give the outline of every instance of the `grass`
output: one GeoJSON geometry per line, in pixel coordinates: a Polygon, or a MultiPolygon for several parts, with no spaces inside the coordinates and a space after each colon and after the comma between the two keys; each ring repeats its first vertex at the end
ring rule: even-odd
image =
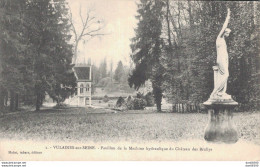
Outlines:
{"type": "MultiPolygon", "coordinates": [[[[141,111],[137,111],[119,112],[115,113],[111,110],[83,108],[70,108],[59,110],[49,109],[38,112],[32,111],[1,115],[0,120],[0,135],[2,139],[11,139],[26,140],[30,139],[37,140],[77,141],[92,141],[96,142],[109,141],[128,141],[132,142],[145,141],[176,141],[190,139],[199,139],[203,140],[204,130],[208,120],[207,114],[197,113],[182,114],[174,113],[158,113],[147,110],[141,111]]],[[[260,112],[251,113],[247,112],[245,113],[234,113],[234,122],[239,132],[240,138],[259,144],[260,140],[259,130],[260,128],[260,112]]]]}

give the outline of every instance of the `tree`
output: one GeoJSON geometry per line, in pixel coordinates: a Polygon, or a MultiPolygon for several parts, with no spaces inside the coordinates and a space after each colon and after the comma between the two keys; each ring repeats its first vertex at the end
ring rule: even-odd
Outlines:
{"type": "Polygon", "coordinates": [[[0,108],[3,108],[5,102],[8,98],[8,91],[10,95],[10,110],[13,111],[18,108],[19,100],[19,93],[20,95],[30,90],[31,86],[27,81],[32,79],[32,70],[28,61],[29,57],[29,53],[27,49],[31,46],[28,44],[28,40],[25,34],[25,27],[24,27],[26,3],[25,0],[17,1],[19,0],[6,1],[8,0],[0,0],[0,14],[1,12],[0,21],[0,34],[1,38],[0,53],[1,66],[0,85],[0,108]]]}
{"type": "Polygon", "coordinates": [[[130,87],[134,86],[137,90],[142,84],[144,84],[146,80],[151,79],[152,82],[153,92],[158,111],[161,111],[162,88],[163,78],[163,68],[161,64],[161,60],[162,52],[161,54],[162,44],[161,34],[162,26],[163,12],[162,10],[164,6],[164,2],[159,0],[141,0],[138,6],[138,14],[137,19],[139,20],[137,29],[136,30],[136,36],[132,39],[131,50],[132,48],[132,53],[131,57],[134,63],[135,63],[135,67],[133,71],[128,80],[130,87]]]}
{"type": "Polygon", "coordinates": [[[114,79],[118,82],[122,82],[122,78],[124,77],[124,69],[122,61],[119,61],[117,65],[117,67],[115,71],[114,79]]]}
{"type": "Polygon", "coordinates": [[[34,54],[33,58],[34,86],[34,91],[36,98],[36,110],[39,110],[47,93],[54,99],[58,102],[69,94],[66,94],[67,88],[71,89],[68,91],[74,90],[75,84],[75,79],[73,74],[71,62],[72,54],[72,45],[69,44],[70,37],[69,33],[70,29],[69,21],[67,16],[68,14],[68,9],[65,0],[55,1],[45,0],[41,1],[37,0],[33,0],[28,2],[27,16],[27,30],[30,41],[33,46],[32,53],[34,54]],[[61,87],[68,87],[65,89],[61,87]],[[61,96],[63,98],[58,98],[61,96]]]}
{"type": "Polygon", "coordinates": [[[208,99],[210,94],[213,89],[213,72],[212,67],[216,61],[216,38],[223,24],[228,6],[231,11],[231,18],[229,27],[232,31],[230,36],[227,41],[229,56],[229,67],[230,75],[228,81],[228,93],[234,96],[235,99],[248,109],[256,109],[259,103],[258,97],[259,91],[259,86],[257,86],[259,73],[259,50],[256,43],[259,42],[259,35],[256,33],[259,27],[256,20],[259,18],[258,5],[253,2],[214,2],[192,1],[183,2],[177,1],[166,1],[167,8],[164,22],[164,26],[162,30],[165,38],[163,51],[165,56],[163,62],[165,69],[164,79],[165,79],[164,85],[168,97],[175,103],[190,101],[197,103],[201,103],[208,99]]]}
{"type": "Polygon", "coordinates": [[[111,82],[113,82],[113,74],[114,76],[113,71],[113,60],[111,58],[110,63],[110,70],[109,75],[111,79],[111,82]]]}
{"type": "Polygon", "coordinates": [[[75,64],[77,59],[78,47],[79,43],[82,41],[84,41],[84,43],[92,38],[105,35],[105,34],[101,32],[104,27],[104,25],[100,19],[96,18],[96,17],[93,12],[95,12],[91,9],[87,10],[85,18],[82,13],[82,8],[80,5],[79,11],[79,15],[81,22],[81,30],[78,31],[73,20],[73,18],[71,10],[70,11],[69,19],[71,24],[72,31],[74,36],[74,43],[75,41],[74,48],[74,54],[72,62],[72,64],[75,64]]]}
{"type": "Polygon", "coordinates": [[[107,77],[107,60],[108,59],[104,58],[103,62],[101,62],[99,69],[101,76],[101,78],[103,78],[107,77]]]}
{"type": "Polygon", "coordinates": [[[101,78],[100,71],[99,73],[99,68],[95,65],[93,63],[92,68],[92,76],[93,84],[97,84],[101,78]]]}
{"type": "Polygon", "coordinates": [[[235,3],[228,3],[233,14],[233,16],[231,12],[231,25],[232,35],[230,41],[230,57],[232,61],[230,63],[230,70],[234,75],[230,75],[230,81],[233,86],[230,89],[231,94],[235,95],[236,100],[241,103],[242,103],[244,107],[243,110],[251,110],[259,108],[259,91],[260,93],[259,84],[259,46],[258,48],[259,40],[259,33],[257,33],[259,30],[259,21],[257,24],[256,20],[259,20],[259,10],[260,5],[255,6],[254,2],[237,2],[235,3]]]}

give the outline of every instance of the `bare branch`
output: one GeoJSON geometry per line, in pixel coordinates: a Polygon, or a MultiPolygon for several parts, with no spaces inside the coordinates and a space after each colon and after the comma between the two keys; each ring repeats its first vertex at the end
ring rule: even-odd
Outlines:
{"type": "Polygon", "coordinates": [[[82,8],[80,4],[80,8],[79,13],[82,25],[84,25],[84,23],[82,15],[81,8],[82,8]]]}
{"type": "Polygon", "coordinates": [[[78,40],[80,41],[82,39],[83,35],[88,28],[87,27],[87,26],[89,22],[89,20],[91,20],[93,17],[90,19],[89,19],[90,17],[90,12],[92,11],[88,11],[87,14],[87,16],[84,22],[82,22],[82,27],[83,25],[82,30],[79,36],[78,40]]]}
{"type": "Polygon", "coordinates": [[[79,15],[81,22],[81,29],[78,31],[77,31],[73,22],[72,12],[69,6],[70,15],[69,19],[71,23],[72,31],[74,33],[75,37],[75,50],[73,59],[72,63],[74,64],[76,62],[79,42],[80,42],[83,40],[85,44],[85,41],[88,41],[93,38],[93,37],[107,35],[104,33],[100,33],[100,31],[105,27],[103,26],[97,26],[100,25],[100,22],[95,16],[94,17],[92,11],[94,10],[88,9],[85,18],[83,14],[82,13],[82,6],[80,5],[79,11],[79,15]]]}
{"type": "Polygon", "coordinates": [[[96,34],[94,33],[99,31],[103,28],[101,27],[98,28],[94,30],[90,30],[92,31],[87,32],[81,36],[87,36],[85,35],[94,36],[92,35],[96,34]]]}
{"type": "Polygon", "coordinates": [[[76,42],[78,38],[76,30],[73,22],[71,9],[69,5],[69,12],[70,10],[69,18],[72,28],[72,30],[75,36],[75,40],[76,42]]]}
{"type": "Polygon", "coordinates": [[[97,23],[98,22],[93,22],[91,21],[97,19],[95,17],[91,17],[88,22],[88,25],[86,25],[86,29],[90,28],[93,24],[97,23]]]}

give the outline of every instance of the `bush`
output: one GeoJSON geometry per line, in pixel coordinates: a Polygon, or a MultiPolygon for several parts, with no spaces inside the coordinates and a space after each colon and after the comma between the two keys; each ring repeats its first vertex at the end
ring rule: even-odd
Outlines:
{"type": "Polygon", "coordinates": [[[105,103],[109,101],[109,98],[106,94],[103,99],[103,103],[104,101],[105,103]]]}
{"type": "Polygon", "coordinates": [[[127,102],[132,100],[133,99],[132,96],[129,95],[127,98],[127,102]]]}
{"type": "Polygon", "coordinates": [[[137,94],[137,98],[144,98],[144,95],[142,93],[138,92],[137,94]]]}
{"type": "Polygon", "coordinates": [[[126,104],[128,110],[142,110],[144,109],[146,105],[146,101],[144,99],[140,98],[136,98],[132,100],[128,100],[126,104]]]}
{"type": "Polygon", "coordinates": [[[121,107],[125,102],[124,98],[120,96],[117,101],[116,103],[116,107],[121,107]]]}
{"type": "Polygon", "coordinates": [[[127,99],[126,108],[129,110],[133,110],[134,108],[134,104],[132,99],[128,100],[127,99]]]}
{"type": "Polygon", "coordinates": [[[154,106],[155,102],[154,104],[154,98],[151,92],[148,92],[145,96],[146,104],[147,102],[146,106],[150,106],[148,107],[154,106]]]}
{"type": "Polygon", "coordinates": [[[135,100],[134,98],[134,110],[139,110],[139,109],[143,110],[144,109],[146,105],[146,101],[145,100],[140,98],[136,98],[135,100]]]}
{"type": "Polygon", "coordinates": [[[58,103],[52,108],[57,109],[64,109],[68,107],[67,104],[62,103],[58,103]]]}

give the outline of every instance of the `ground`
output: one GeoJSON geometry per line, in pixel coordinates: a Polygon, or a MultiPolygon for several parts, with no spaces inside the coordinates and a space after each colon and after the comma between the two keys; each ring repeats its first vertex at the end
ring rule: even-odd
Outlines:
{"type": "MultiPolygon", "coordinates": [[[[0,135],[2,139],[18,139],[27,140],[29,139],[38,140],[71,141],[92,141],[96,142],[111,141],[127,141],[131,142],[146,141],[154,141],[158,142],[163,141],[179,141],[189,139],[194,139],[203,140],[204,130],[208,120],[207,114],[203,113],[188,113],[184,114],[176,113],[158,113],[151,110],[119,112],[107,109],[79,108],[58,109],[45,109],[39,112],[31,111],[24,112],[6,113],[0,117],[0,135]]],[[[252,142],[256,144],[260,144],[260,137],[259,133],[260,125],[260,112],[247,112],[243,113],[234,113],[234,122],[237,127],[241,139],[252,142]]]]}

